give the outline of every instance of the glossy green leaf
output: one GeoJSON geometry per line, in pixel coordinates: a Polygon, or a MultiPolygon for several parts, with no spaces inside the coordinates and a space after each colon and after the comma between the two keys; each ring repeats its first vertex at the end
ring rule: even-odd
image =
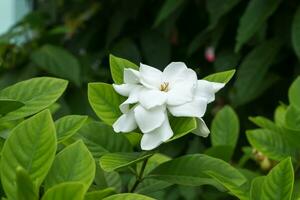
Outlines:
{"type": "Polygon", "coordinates": [[[262,194],[262,188],[265,178],[264,176],[259,176],[261,177],[256,177],[256,178],[252,180],[251,184],[250,195],[250,200],[261,200],[262,194]]]}
{"type": "Polygon", "coordinates": [[[112,171],[120,169],[125,167],[130,166],[137,163],[142,161],[152,156],[152,154],[147,152],[140,153],[136,152],[127,153],[125,152],[122,152],[118,153],[108,153],[102,156],[99,161],[100,161],[100,165],[102,169],[109,172],[110,171],[112,171]]]}
{"type": "Polygon", "coordinates": [[[299,108],[292,106],[294,105],[290,105],[290,107],[289,105],[286,111],[285,118],[285,123],[286,127],[293,130],[300,131],[300,109],[297,109],[299,108]]]}
{"type": "Polygon", "coordinates": [[[156,27],[158,26],[165,20],[174,12],[179,8],[181,7],[184,2],[184,0],[166,0],[159,11],[157,15],[154,23],[154,27],[156,27]]]}
{"type": "Polygon", "coordinates": [[[57,136],[57,141],[60,142],[61,142],[69,138],[77,132],[83,125],[86,121],[88,117],[87,116],[73,115],[67,115],[69,116],[65,116],[55,121],[55,124],[57,136]]]}
{"type": "Polygon", "coordinates": [[[191,132],[197,128],[197,123],[195,118],[179,117],[174,117],[170,120],[170,124],[174,133],[173,137],[170,139],[168,140],[171,141],[172,141],[181,137],[191,132]]]}
{"type": "Polygon", "coordinates": [[[25,105],[22,102],[14,100],[6,99],[0,99],[0,115],[4,115],[15,110],[19,109],[21,107],[25,105]]]}
{"type": "Polygon", "coordinates": [[[290,87],[288,92],[289,100],[291,104],[299,109],[300,109],[300,91],[299,93],[300,89],[300,77],[298,77],[292,84],[290,87]]]}
{"type": "Polygon", "coordinates": [[[31,54],[31,58],[34,63],[39,67],[45,70],[50,73],[55,75],[59,77],[67,79],[77,84],[78,85],[80,85],[81,81],[80,72],[80,65],[76,57],[64,49],[60,47],[47,44],[38,49],[31,54]]]}
{"type": "Polygon", "coordinates": [[[272,14],[277,8],[279,5],[281,1],[279,0],[267,0],[263,1],[259,0],[251,0],[253,1],[249,1],[247,8],[240,20],[240,21],[236,38],[237,43],[236,44],[235,51],[239,51],[242,46],[243,45],[257,32],[272,14]]]}
{"type": "Polygon", "coordinates": [[[103,155],[107,153],[124,152],[131,152],[132,150],[132,146],[124,134],[116,133],[113,131],[112,127],[100,122],[93,122],[86,124],[78,131],[78,135],[83,141],[87,147],[94,157],[95,158],[99,158],[103,155]]]}
{"type": "Polygon", "coordinates": [[[290,200],[292,195],[293,190],[294,178],[294,172],[291,160],[290,158],[285,158],[287,159],[282,160],[279,164],[272,169],[266,177],[263,183],[262,188],[262,193],[261,197],[262,199],[271,200],[290,200]]]}
{"type": "Polygon", "coordinates": [[[123,194],[118,194],[107,197],[102,200],[134,200],[132,199],[137,200],[156,200],[152,198],[144,195],[131,193],[121,193],[123,194]]]}
{"type": "Polygon", "coordinates": [[[38,197],[38,188],[37,188],[32,180],[29,175],[28,172],[21,167],[18,167],[17,170],[16,178],[17,192],[17,199],[20,200],[36,200],[40,199],[38,197]]]}
{"type": "Polygon", "coordinates": [[[176,184],[188,185],[193,186],[197,186],[205,184],[211,184],[215,185],[211,178],[204,172],[211,171],[221,176],[229,182],[233,184],[238,186],[243,184],[247,179],[237,170],[222,160],[205,155],[199,154],[191,154],[174,159],[161,164],[157,167],[150,173],[149,177],[154,178],[176,184]]]}
{"type": "Polygon", "coordinates": [[[209,75],[203,78],[205,80],[213,82],[223,83],[227,83],[231,80],[234,75],[236,71],[237,70],[227,70],[229,71],[220,72],[209,75]]]}
{"type": "Polygon", "coordinates": [[[206,2],[206,8],[209,14],[210,22],[210,23],[209,27],[211,28],[215,27],[218,23],[220,19],[233,9],[240,1],[241,0],[226,0],[221,3],[217,0],[209,0],[207,1],[206,2]]]}
{"type": "Polygon", "coordinates": [[[297,10],[296,10],[292,24],[292,42],[294,50],[299,59],[300,59],[300,6],[298,6],[297,10]]]}
{"type": "Polygon", "coordinates": [[[50,168],[54,158],[56,150],[56,137],[54,124],[49,111],[46,110],[22,122],[11,131],[10,135],[6,141],[2,150],[1,163],[1,178],[4,190],[9,199],[15,199],[17,194],[16,191],[16,180],[17,168],[21,167],[28,172],[29,176],[36,185],[37,189],[39,187],[46,176],[50,168]]]}
{"type": "Polygon", "coordinates": [[[238,185],[234,183],[227,178],[225,178],[221,175],[210,170],[206,172],[206,173],[222,185],[227,189],[230,193],[231,194],[237,197],[241,200],[249,200],[249,191],[248,183],[244,183],[243,185],[238,185]]]}
{"type": "Polygon", "coordinates": [[[290,145],[288,141],[281,132],[277,132],[266,129],[257,129],[255,130],[251,130],[246,132],[248,140],[252,146],[270,158],[276,160],[280,160],[288,156],[294,157],[295,155],[295,149],[290,145]]]}
{"type": "Polygon", "coordinates": [[[233,149],[235,148],[237,141],[239,133],[239,120],[237,115],[233,109],[229,106],[225,106],[218,112],[212,122],[211,131],[211,138],[212,144],[213,146],[224,145],[228,145],[233,147],[233,149]]]}
{"type": "Polygon", "coordinates": [[[42,200],[84,200],[85,188],[84,184],[83,184],[79,182],[66,182],[68,183],[63,183],[56,185],[48,190],[44,195],[42,198],[42,200]]]}
{"type": "Polygon", "coordinates": [[[110,196],[117,193],[116,192],[113,188],[106,188],[106,189],[94,191],[89,192],[85,194],[85,196],[84,200],[100,200],[106,197],[110,196]]]}
{"type": "Polygon", "coordinates": [[[93,158],[91,154],[87,148],[81,140],[80,140],[68,146],[59,153],[56,156],[52,166],[45,180],[45,187],[48,189],[58,184],[65,182],[81,182],[85,187],[87,191],[94,178],[95,174],[95,163],[93,158]]]}
{"type": "Polygon", "coordinates": [[[237,72],[237,78],[234,84],[235,90],[235,94],[232,99],[236,105],[241,105],[247,103],[252,100],[256,98],[260,94],[258,91],[266,89],[266,82],[265,78],[268,70],[276,56],[279,50],[280,46],[278,42],[274,40],[269,40],[256,47],[246,56],[237,72]]]}
{"type": "Polygon", "coordinates": [[[121,114],[119,107],[123,100],[123,97],[122,97],[115,92],[112,86],[112,85],[104,83],[90,83],[88,86],[88,96],[91,106],[98,117],[106,123],[110,125],[112,125],[117,119],[121,114]]]}
{"type": "Polygon", "coordinates": [[[117,57],[111,54],[110,53],[110,58],[109,56],[110,62],[110,66],[111,74],[113,79],[116,84],[122,84],[123,82],[124,69],[127,68],[131,68],[137,70],[140,68],[135,64],[125,59],[117,57]]]}
{"type": "Polygon", "coordinates": [[[1,120],[14,120],[30,116],[48,107],[56,101],[62,94],[65,90],[67,86],[68,82],[64,80],[55,78],[43,77],[38,77],[40,78],[35,78],[20,82],[6,88],[0,91],[0,99],[9,99],[13,100],[20,101],[26,105],[16,110],[5,115],[1,120]]]}

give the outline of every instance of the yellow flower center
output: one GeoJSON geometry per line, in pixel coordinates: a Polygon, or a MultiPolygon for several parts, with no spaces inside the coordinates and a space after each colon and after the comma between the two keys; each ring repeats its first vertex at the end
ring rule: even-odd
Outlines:
{"type": "Polygon", "coordinates": [[[167,92],[169,91],[169,83],[168,82],[164,82],[164,83],[160,85],[160,91],[167,92]]]}

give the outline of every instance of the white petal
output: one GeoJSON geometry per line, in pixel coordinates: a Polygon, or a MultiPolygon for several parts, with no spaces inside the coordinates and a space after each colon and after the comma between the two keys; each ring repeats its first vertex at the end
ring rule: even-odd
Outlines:
{"type": "Polygon", "coordinates": [[[127,113],[129,110],[130,104],[134,104],[138,102],[139,93],[142,87],[143,86],[137,85],[136,86],[132,91],[131,91],[127,100],[122,103],[119,107],[122,113],[127,113]]]}
{"type": "Polygon", "coordinates": [[[119,94],[123,96],[129,96],[130,92],[136,88],[138,86],[135,84],[120,84],[122,85],[113,84],[113,87],[115,91],[119,94]]]}
{"type": "Polygon", "coordinates": [[[211,82],[204,80],[198,80],[198,82],[195,95],[196,98],[203,98],[207,99],[208,103],[209,103],[215,100],[215,93],[219,91],[219,90],[225,86],[225,84],[221,83],[211,82]]]}
{"type": "Polygon", "coordinates": [[[136,70],[129,68],[125,68],[124,71],[124,83],[136,84],[140,83],[140,72],[136,70]]]}
{"type": "Polygon", "coordinates": [[[162,126],[148,133],[143,134],[143,136],[141,142],[141,148],[144,150],[151,150],[157,147],[163,142],[164,142],[168,140],[173,136],[173,132],[171,128],[167,117],[166,119],[162,125],[162,126]]]}
{"type": "Polygon", "coordinates": [[[156,106],[160,106],[165,104],[167,99],[167,94],[164,92],[157,90],[149,89],[145,89],[145,88],[141,90],[139,94],[139,103],[144,107],[147,109],[150,109],[156,106]]]}
{"type": "Polygon", "coordinates": [[[137,126],[134,116],[134,112],[132,111],[130,112],[129,112],[120,116],[113,125],[113,128],[115,132],[129,132],[134,130],[138,127],[137,126]]]}
{"type": "Polygon", "coordinates": [[[201,118],[197,118],[197,128],[191,132],[193,132],[193,133],[199,136],[206,137],[209,135],[210,131],[206,125],[203,119],[201,118]]]}
{"type": "Polygon", "coordinates": [[[177,106],[168,106],[168,108],[170,112],[173,116],[181,117],[195,117],[202,118],[205,113],[207,106],[207,100],[202,98],[199,98],[187,103],[177,106]]]}
{"type": "Polygon", "coordinates": [[[146,87],[153,89],[159,89],[161,84],[162,78],[162,73],[161,71],[157,69],[141,63],[140,66],[140,79],[142,84],[146,87]]]}
{"type": "Polygon", "coordinates": [[[140,105],[138,105],[134,110],[136,122],[137,122],[138,126],[141,130],[143,133],[147,133],[161,126],[165,119],[166,118],[164,112],[165,112],[165,108],[162,106],[156,107],[148,110],[144,108],[140,105]]]}
{"type": "Polygon", "coordinates": [[[162,75],[164,81],[170,80],[174,80],[175,79],[187,70],[187,65],[186,67],[185,63],[181,62],[172,62],[164,69],[163,73],[163,77],[162,75]]]}
{"type": "Polygon", "coordinates": [[[179,105],[192,101],[193,99],[194,94],[193,94],[195,89],[194,86],[189,84],[185,82],[180,82],[172,85],[170,85],[170,89],[167,93],[167,104],[172,106],[179,105]]]}

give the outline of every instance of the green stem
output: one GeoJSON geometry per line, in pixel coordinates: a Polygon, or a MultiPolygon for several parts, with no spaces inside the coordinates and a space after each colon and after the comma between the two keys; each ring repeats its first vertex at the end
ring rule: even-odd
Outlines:
{"type": "Polygon", "coordinates": [[[137,175],[136,180],[133,186],[130,191],[130,193],[133,193],[137,187],[141,182],[143,180],[143,176],[147,162],[148,162],[148,158],[143,161],[141,169],[139,174],[137,175]]]}

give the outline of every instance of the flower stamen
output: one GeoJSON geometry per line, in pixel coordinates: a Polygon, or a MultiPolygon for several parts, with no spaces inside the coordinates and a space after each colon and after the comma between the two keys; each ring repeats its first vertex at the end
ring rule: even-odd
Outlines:
{"type": "Polygon", "coordinates": [[[164,83],[160,85],[160,91],[167,92],[169,91],[169,83],[168,82],[164,82],[164,83]]]}

